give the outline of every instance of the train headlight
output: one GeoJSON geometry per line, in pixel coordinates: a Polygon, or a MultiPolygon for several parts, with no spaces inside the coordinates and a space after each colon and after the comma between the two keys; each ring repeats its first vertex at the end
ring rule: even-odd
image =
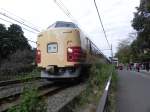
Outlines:
{"type": "Polygon", "coordinates": [[[68,49],[68,53],[72,53],[73,51],[73,49],[69,48],[68,49]]]}

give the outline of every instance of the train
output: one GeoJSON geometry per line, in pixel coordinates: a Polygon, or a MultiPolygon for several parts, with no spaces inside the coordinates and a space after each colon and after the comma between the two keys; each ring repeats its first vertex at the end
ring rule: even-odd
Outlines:
{"type": "Polygon", "coordinates": [[[67,78],[76,78],[80,76],[81,70],[82,70],[84,66],[88,66],[94,63],[99,62],[103,63],[107,63],[111,62],[107,58],[98,48],[82,31],[76,24],[72,22],[60,21],[56,21],[54,24],[50,25],[47,29],[43,31],[38,35],[37,42],[36,58],[36,62],[38,67],[41,68],[41,77],[44,78],[54,78],[58,79],[67,78]]]}

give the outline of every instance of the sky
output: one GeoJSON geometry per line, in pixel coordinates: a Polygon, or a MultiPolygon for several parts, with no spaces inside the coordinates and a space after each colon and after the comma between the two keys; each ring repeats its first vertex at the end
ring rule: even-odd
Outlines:
{"type": "MultiPolygon", "coordinates": [[[[114,54],[117,50],[117,47],[120,40],[128,39],[129,37],[129,33],[135,32],[131,26],[131,22],[134,16],[133,14],[137,10],[134,8],[139,6],[140,0],[96,0],[96,1],[101,17],[107,36],[109,43],[112,44],[113,52],[114,54]]],[[[41,30],[43,30],[56,21],[71,21],[71,19],[65,15],[63,11],[58,7],[54,1],[55,0],[0,0],[0,12],[4,12],[8,11],[10,15],[16,17],[13,15],[15,15],[33,24],[39,28],[41,30]]],[[[103,53],[109,57],[111,54],[110,50],[106,50],[110,48],[109,47],[106,40],[99,20],[94,3],[94,0],[60,0],[65,6],[69,11],[73,17],[78,23],[78,24],[83,31],[97,46],[103,53]]],[[[32,33],[25,30],[24,29],[24,34],[29,40],[36,41],[37,37],[37,34],[32,33]]],[[[10,24],[1,20],[0,19],[0,23],[6,24],[7,28],[10,24]]],[[[0,18],[6,19],[12,22],[17,23],[7,18],[0,15],[0,18]]],[[[33,47],[37,47],[35,43],[30,42],[30,43],[33,47]]]]}

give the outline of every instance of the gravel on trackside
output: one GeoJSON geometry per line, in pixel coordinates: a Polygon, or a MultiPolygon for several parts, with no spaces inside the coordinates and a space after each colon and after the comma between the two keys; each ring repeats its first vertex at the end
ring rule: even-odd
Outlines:
{"type": "Polygon", "coordinates": [[[78,84],[80,85],[73,86],[63,90],[57,94],[53,95],[48,97],[46,103],[47,101],[47,112],[57,112],[59,111],[66,105],[79,95],[81,94],[81,92],[85,90],[86,86],[86,84],[78,84]]]}
{"type": "Polygon", "coordinates": [[[37,88],[41,86],[49,84],[49,82],[47,81],[39,80],[37,81],[27,82],[25,83],[15,84],[3,87],[0,87],[0,99],[4,97],[8,97],[14,95],[19,94],[23,92],[24,87],[28,87],[26,86],[31,87],[35,87],[36,85],[37,88]]]}

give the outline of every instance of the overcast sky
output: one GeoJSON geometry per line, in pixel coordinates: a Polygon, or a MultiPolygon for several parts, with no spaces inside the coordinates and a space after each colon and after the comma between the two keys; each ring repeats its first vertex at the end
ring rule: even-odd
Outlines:
{"type": "MultiPolygon", "coordinates": [[[[109,42],[113,45],[113,51],[116,52],[118,43],[121,40],[125,40],[123,39],[129,38],[129,33],[135,32],[134,31],[131,26],[131,22],[133,18],[133,12],[136,12],[135,7],[139,6],[139,4],[140,0],[96,0],[101,16],[108,38],[109,42]]],[[[56,21],[60,20],[63,21],[71,21],[60,9],[55,3],[54,0],[0,0],[0,12],[3,12],[2,8],[24,19],[37,26],[41,29],[45,29],[50,25],[56,21]]],[[[107,42],[105,39],[97,14],[94,4],[94,0],[61,0],[63,3],[71,13],[73,16],[78,22],[81,28],[88,36],[102,51],[105,55],[110,56],[110,51],[104,50],[109,48],[108,47],[107,42]]],[[[36,41],[37,37],[37,35],[24,30],[25,34],[26,37],[31,40],[36,41]]],[[[1,22],[7,26],[9,26],[10,25],[6,22],[0,20],[0,24],[1,22]]],[[[0,18],[7,19],[1,15],[0,14],[0,18]]],[[[33,43],[30,44],[34,47],[37,46],[33,43]]]]}

